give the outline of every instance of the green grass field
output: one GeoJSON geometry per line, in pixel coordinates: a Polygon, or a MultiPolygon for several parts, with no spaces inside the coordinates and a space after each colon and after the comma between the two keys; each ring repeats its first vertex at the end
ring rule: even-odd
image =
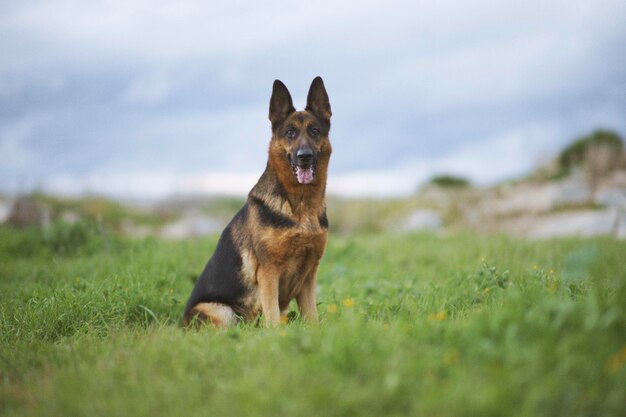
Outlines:
{"type": "Polygon", "coordinates": [[[626,243],[609,239],[528,241],[464,234],[452,236],[374,234],[331,237],[319,274],[320,328],[310,328],[295,319],[277,330],[245,325],[227,330],[183,331],[179,326],[181,311],[195,279],[212,252],[217,238],[174,243],[151,239],[129,240],[106,234],[89,225],[58,226],[44,233],[0,228],[0,415],[5,416],[554,416],[626,416],[626,243]]]}

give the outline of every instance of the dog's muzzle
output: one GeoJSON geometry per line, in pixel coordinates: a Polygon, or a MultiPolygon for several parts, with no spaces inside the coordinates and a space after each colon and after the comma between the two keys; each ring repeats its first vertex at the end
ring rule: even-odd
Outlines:
{"type": "Polygon", "coordinates": [[[305,185],[311,183],[314,179],[316,171],[315,170],[315,153],[310,147],[302,147],[297,150],[294,157],[290,154],[288,155],[291,166],[298,183],[305,185]]]}

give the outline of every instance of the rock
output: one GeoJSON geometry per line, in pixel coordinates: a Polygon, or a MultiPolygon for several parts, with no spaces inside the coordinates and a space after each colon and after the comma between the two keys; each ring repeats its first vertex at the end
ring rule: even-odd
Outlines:
{"type": "Polygon", "coordinates": [[[154,235],[154,231],[151,227],[143,225],[136,225],[132,220],[128,219],[124,219],[121,223],[121,230],[123,234],[138,238],[142,238],[154,235]]]}
{"type": "Polygon", "coordinates": [[[11,204],[6,200],[0,200],[0,224],[4,223],[8,220],[11,210],[11,204]]]}
{"type": "Polygon", "coordinates": [[[30,227],[38,227],[45,228],[49,227],[51,215],[49,207],[46,206],[29,197],[20,197],[14,202],[9,215],[6,221],[6,223],[12,226],[21,228],[30,227]]]}
{"type": "Polygon", "coordinates": [[[218,233],[222,230],[223,226],[220,222],[212,218],[197,212],[193,211],[187,213],[180,219],[164,226],[159,233],[162,238],[173,240],[178,240],[196,237],[200,237],[212,234],[218,233]]]}
{"type": "Polygon", "coordinates": [[[64,211],[61,215],[60,217],[62,221],[68,224],[74,224],[78,223],[81,219],[81,218],[80,214],[74,211],[64,211]]]}
{"type": "Polygon", "coordinates": [[[558,188],[555,184],[539,185],[527,184],[524,183],[507,186],[499,190],[499,196],[493,197],[487,197],[482,203],[480,207],[480,211],[487,216],[503,216],[521,213],[539,213],[549,211],[554,205],[555,196],[559,193],[558,188]]]}
{"type": "Polygon", "coordinates": [[[626,208],[626,171],[616,171],[609,177],[600,183],[595,195],[594,201],[596,204],[611,207],[617,207],[626,208]]]}
{"type": "Polygon", "coordinates": [[[529,226],[527,233],[529,237],[536,238],[544,238],[574,236],[578,236],[585,237],[616,234],[616,227],[622,219],[618,218],[620,212],[610,209],[604,210],[594,210],[576,211],[552,214],[536,218],[529,226]]]}
{"type": "Polygon", "coordinates": [[[554,194],[550,203],[551,209],[566,206],[582,205],[592,202],[592,190],[584,179],[576,176],[572,176],[555,184],[554,194]]]}
{"type": "Polygon", "coordinates": [[[583,205],[592,202],[592,191],[585,181],[578,176],[572,176],[560,181],[543,184],[523,183],[508,186],[499,190],[499,195],[485,200],[481,205],[482,212],[488,215],[504,216],[522,213],[546,213],[557,208],[583,205]]]}
{"type": "Polygon", "coordinates": [[[405,231],[427,230],[432,231],[441,229],[443,225],[443,219],[437,212],[430,210],[420,209],[412,212],[405,221],[402,229],[405,231]]]}
{"type": "Polygon", "coordinates": [[[594,199],[595,203],[602,206],[613,207],[626,207],[626,189],[618,189],[606,188],[598,191],[594,199]]]}

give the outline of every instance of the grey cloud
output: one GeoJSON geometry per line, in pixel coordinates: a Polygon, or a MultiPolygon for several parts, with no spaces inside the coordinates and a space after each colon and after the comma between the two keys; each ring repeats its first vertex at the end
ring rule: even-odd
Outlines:
{"type": "MultiPolygon", "coordinates": [[[[33,183],[57,175],[77,177],[115,171],[155,171],[188,173],[218,171],[248,172],[262,169],[269,133],[266,110],[273,79],[280,78],[289,86],[299,106],[303,106],[307,87],[314,76],[323,75],[333,103],[333,170],[337,173],[402,169],[431,160],[453,161],[459,151],[492,141],[495,149],[506,144],[511,132],[524,132],[534,151],[519,157],[528,158],[554,149],[574,136],[601,125],[626,132],[626,122],[620,115],[626,112],[626,60],[620,52],[626,48],[625,3],[605,0],[576,2],[475,2],[392,3],[378,1],[297,3],[287,7],[281,2],[189,2],[173,5],[150,2],[44,2],[12,4],[0,10],[0,55],[10,58],[0,60],[0,190],[33,183]]],[[[496,179],[510,174],[504,165],[475,176],[496,179]]],[[[509,166],[531,166],[534,160],[509,166]]]]}

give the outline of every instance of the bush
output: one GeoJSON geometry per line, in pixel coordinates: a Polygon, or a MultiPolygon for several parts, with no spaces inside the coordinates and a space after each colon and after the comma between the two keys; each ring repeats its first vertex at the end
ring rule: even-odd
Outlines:
{"type": "Polygon", "coordinates": [[[51,253],[68,255],[79,253],[91,253],[103,247],[104,240],[106,236],[98,230],[97,225],[90,222],[80,221],[73,224],[62,222],[57,222],[51,225],[51,227],[44,232],[43,238],[43,242],[46,247],[51,253]]]}
{"type": "Polygon", "coordinates": [[[64,256],[89,255],[104,249],[108,250],[112,243],[115,244],[116,239],[111,240],[105,231],[92,222],[80,221],[73,224],[60,221],[54,223],[44,230],[37,228],[16,229],[11,227],[0,227],[0,259],[29,258],[41,256],[60,255],[64,256]]]}
{"type": "Polygon", "coordinates": [[[605,130],[596,130],[591,134],[578,139],[561,151],[558,158],[558,164],[561,174],[565,175],[571,173],[572,169],[579,166],[588,165],[595,171],[607,172],[618,167],[621,161],[624,150],[624,145],[622,139],[616,132],[605,130]]]}
{"type": "Polygon", "coordinates": [[[451,175],[438,175],[431,178],[429,182],[430,184],[435,185],[441,187],[448,187],[463,188],[471,186],[471,184],[469,180],[465,178],[451,175]]]}

